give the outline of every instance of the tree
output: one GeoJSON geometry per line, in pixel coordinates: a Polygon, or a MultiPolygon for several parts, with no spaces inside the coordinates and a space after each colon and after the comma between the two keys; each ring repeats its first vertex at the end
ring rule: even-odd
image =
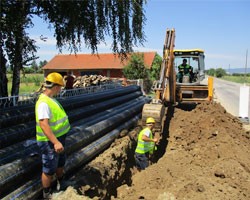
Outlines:
{"type": "Polygon", "coordinates": [[[208,70],[207,73],[209,76],[215,76],[216,74],[216,70],[213,68],[212,68],[208,70]]]}
{"type": "Polygon", "coordinates": [[[38,65],[35,60],[31,63],[32,72],[33,71],[35,73],[37,73],[38,69],[38,65]]]}
{"type": "Polygon", "coordinates": [[[150,73],[150,76],[151,80],[159,80],[160,78],[160,73],[162,61],[162,59],[159,54],[156,54],[155,58],[154,59],[150,73]]]}
{"type": "Polygon", "coordinates": [[[40,61],[39,64],[39,66],[37,67],[41,68],[47,64],[48,63],[45,59],[44,61],[40,61]]]}
{"type": "Polygon", "coordinates": [[[226,71],[225,70],[221,68],[217,68],[216,71],[216,77],[219,78],[220,78],[226,75],[226,71]]]}
{"type": "Polygon", "coordinates": [[[148,79],[149,77],[149,70],[145,67],[144,60],[144,54],[138,53],[133,53],[129,61],[128,65],[123,68],[123,74],[124,74],[126,78],[131,79],[148,79]]]}
{"type": "Polygon", "coordinates": [[[20,71],[23,66],[36,59],[35,55],[37,48],[34,41],[30,39],[25,31],[33,26],[32,21],[32,16],[37,16],[43,18],[45,22],[55,30],[54,35],[57,41],[57,46],[60,52],[63,46],[67,46],[71,52],[77,53],[83,45],[91,49],[93,54],[98,52],[98,44],[105,41],[105,37],[111,37],[113,42],[111,48],[114,53],[117,53],[124,58],[128,52],[132,52],[132,46],[142,45],[145,40],[143,26],[146,20],[144,13],[143,6],[146,1],[142,0],[108,0],[60,1],[51,1],[31,0],[27,1],[13,0],[1,0],[1,19],[0,23],[1,29],[0,35],[1,51],[1,62],[0,81],[1,85],[0,96],[8,96],[7,89],[6,66],[8,60],[13,67],[13,79],[11,95],[18,95],[19,91],[20,77],[20,71]]]}
{"type": "Polygon", "coordinates": [[[8,60],[12,68],[13,76],[12,87],[11,91],[11,95],[16,95],[19,93],[20,77],[20,70],[22,70],[23,66],[31,60],[35,59],[34,53],[36,52],[36,46],[34,45],[34,41],[29,38],[25,32],[25,28],[31,25],[30,17],[27,17],[30,10],[31,4],[27,4],[23,1],[12,1],[2,0],[1,3],[1,19],[0,23],[1,27],[0,37],[1,49],[1,71],[0,82],[2,86],[0,93],[0,97],[8,96],[7,84],[6,67],[8,60]]]}
{"type": "Polygon", "coordinates": [[[42,73],[43,72],[42,67],[46,65],[47,63],[47,62],[45,59],[44,61],[40,61],[39,64],[37,73],[42,73]]]}
{"type": "Polygon", "coordinates": [[[144,58],[144,54],[140,53],[133,53],[129,61],[128,65],[124,67],[123,72],[126,78],[131,79],[143,79],[143,89],[147,94],[150,90],[152,85],[152,82],[150,78],[150,71],[146,65],[145,67],[144,58]]]}

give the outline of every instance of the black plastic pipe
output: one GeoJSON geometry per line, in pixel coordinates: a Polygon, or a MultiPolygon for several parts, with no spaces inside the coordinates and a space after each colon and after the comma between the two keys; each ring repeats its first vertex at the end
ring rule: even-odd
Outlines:
{"type": "MultiPolygon", "coordinates": [[[[63,105],[63,106],[66,111],[76,108],[88,105],[90,103],[94,103],[99,101],[104,100],[115,98],[124,95],[132,93],[137,91],[141,91],[139,86],[129,86],[127,87],[123,87],[115,89],[109,90],[104,91],[91,94],[86,94],[68,98],[62,98],[57,100],[63,105]]],[[[0,130],[3,128],[9,127],[17,124],[18,123],[25,123],[34,118],[35,117],[34,110],[34,104],[32,104],[28,106],[18,106],[12,109],[6,109],[8,110],[1,109],[0,120],[0,130]]]]}
{"type": "MultiPolygon", "coordinates": [[[[33,137],[28,140],[6,147],[0,150],[0,166],[8,163],[20,158],[36,154],[38,151],[35,138],[34,139],[33,137]],[[9,152],[14,152],[10,154],[9,152]]],[[[142,101],[145,101],[145,97],[141,96],[137,98],[129,101],[123,104],[104,111],[91,116],[80,120],[72,124],[72,128],[75,126],[81,126],[84,128],[86,128],[105,119],[107,119],[115,115],[124,111],[125,110],[129,109],[142,101]]],[[[73,134],[71,131],[68,135],[73,134]]],[[[147,97],[146,100],[150,100],[147,97]]]]}
{"type": "MultiPolygon", "coordinates": [[[[136,124],[139,119],[139,115],[135,116],[135,117],[113,130],[111,132],[100,138],[84,148],[73,154],[68,158],[65,169],[66,175],[70,173],[84,164],[88,162],[103,151],[104,150],[118,137],[120,132],[125,129],[128,129],[132,127],[136,124]]],[[[40,176],[36,175],[33,179],[23,183],[23,185],[22,185],[15,190],[10,193],[5,195],[6,196],[0,196],[3,200],[26,199],[34,199],[38,198],[41,194],[42,187],[41,185],[40,176]]]]}
{"type": "MultiPolygon", "coordinates": [[[[104,135],[108,132],[116,128],[118,125],[123,123],[141,112],[143,105],[147,102],[146,100],[140,103],[135,106],[130,108],[130,109],[123,112],[112,117],[102,121],[92,126],[85,128],[81,126],[74,127],[72,130],[75,133],[67,137],[67,141],[65,150],[68,155],[78,150],[84,146],[104,135]]],[[[23,159],[18,159],[11,163],[4,165],[0,167],[0,193],[2,193],[1,190],[7,189],[13,184],[10,184],[14,182],[24,176],[28,173],[30,173],[39,167],[40,163],[40,158],[37,156],[33,157],[27,157],[23,159]]]]}
{"type": "MultiPolygon", "coordinates": [[[[81,119],[87,116],[89,116],[115,106],[136,98],[140,96],[141,92],[138,91],[133,93],[122,96],[102,102],[94,104],[89,105],[82,108],[78,107],[78,109],[72,110],[68,112],[69,119],[70,123],[81,119]]],[[[21,124],[7,128],[1,130],[0,135],[0,149],[16,143],[35,136],[36,132],[35,131],[35,120],[34,122],[35,117],[33,117],[33,120],[27,120],[31,122],[21,124]]]]}

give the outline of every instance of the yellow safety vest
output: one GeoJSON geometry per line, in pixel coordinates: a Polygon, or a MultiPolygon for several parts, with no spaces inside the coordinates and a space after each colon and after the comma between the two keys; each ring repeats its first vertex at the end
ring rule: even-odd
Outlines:
{"type": "Polygon", "coordinates": [[[37,108],[38,110],[38,105],[42,102],[47,103],[52,113],[52,117],[49,120],[49,124],[52,131],[57,138],[65,134],[69,131],[70,127],[68,117],[60,103],[54,100],[43,94],[41,94],[37,102],[36,103],[35,109],[36,117],[36,137],[37,141],[49,141],[49,140],[43,132],[43,131],[40,126],[38,117],[37,108]]]}
{"type": "Polygon", "coordinates": [[[140,154],[144,154],[148,152],[151,154],[153,153],[154,147],[155,146],[154,142],[147,142],[142,140],[142,137],[144,133],[148,130],[150,130],[150,139],[153,139],[153,135],[151,130],[147,127],[145,128],[141,131],[140,132],[138,138],[137,146],[135,152],[140,154]]]}

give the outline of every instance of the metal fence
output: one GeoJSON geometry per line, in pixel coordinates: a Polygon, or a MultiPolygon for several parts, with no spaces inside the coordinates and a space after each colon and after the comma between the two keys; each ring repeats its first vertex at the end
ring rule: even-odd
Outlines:
{"type": "MultiPolygon", "coordinates": [[[[110,89],[114,89],[122,86],[120,82],[114,82],[110,83],[96,86],[91,86],[83,88],[78,88],[67,90],[62,90],[60,94],[56,97],[59,98],[64,98],[76,96],[78,95],[92,93],[106,90],[110,89]]],[[[17,96],[13,96],[5,97],[0,98],[0,108],[7,108],[17,106],[30,104],[34,104],[40,94],[41,93],[32,93],[30,94],[22,94],[17,96]]]]}

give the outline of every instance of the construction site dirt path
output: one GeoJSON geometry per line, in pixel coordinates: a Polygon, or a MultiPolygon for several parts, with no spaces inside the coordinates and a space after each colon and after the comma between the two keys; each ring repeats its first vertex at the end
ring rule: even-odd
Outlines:
{"type": "MultiPolygon", "coordinates": [[[[199,200],[218,199],[229,200],[237,199],[246,200],[250,199],[250,136],[249,131],[244,128],[242,123],[235,117],[230,114],[218,103],[202,103],[189,110],[185,107],[176,107],[169,110],[166,122],[163,139],[159,148],[158,153],[159,160],[143,171],[137,172],[130,168],[131,182],[126,181],[119,186],[112,196],[103,198],[99,197],[93,197],[93,199],[113,199],[132,200],[141,199],[150,200],[154,199],[165,200],[186,199],[199,200]]],[[[98,157],[89,165],[96,169],[101,174],[103,173],[102,179],[111,180],[114,175],[125,171],[126,165],[122,165],[118,167],[117,160],[120,159],[126,160],[127,152],[121,145],[129,145],[134,144],[131,135],[117,140],[111,147],[98,157]]],[[[71,187],[70,187],[61,195],[57,197],[60,199],[84,199],[71,187]]],[[[82,189],[83,193],[87,191],[91,186],[90,185],[87,189],[85,185],[82,189]]],[[[135,163],[130,156],[130,161],[125,163],[135,163]]],[[[132,149],[136,147],[132,145],[132,149]]]]}

